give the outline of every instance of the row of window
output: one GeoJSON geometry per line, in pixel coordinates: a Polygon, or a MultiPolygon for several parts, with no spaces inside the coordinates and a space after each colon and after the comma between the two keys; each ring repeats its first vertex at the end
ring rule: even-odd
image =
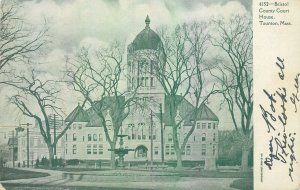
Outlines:
{"type": "MultiPolygon", "coordinates": [[[[102,155],[103,153],[103,144],[98,144],[100,145],[94,144],[88,144],[87,147],[86,151],[88,155],[94,154],[94,155],[98,154],[102,155]]],[[[165,147],[165,155],[175,155],[175,151],[174,146],[173,144],[166,144],[165,147]]],[[[182,155],[191,155],[191,145],[187,144],[185,148],[182,152],[182,155]]],[[[202,144],[201,149],[201,155],[205,156],[206,154],[206,144],[202,144]]],[[[72,154],[76,154],[77,152],[77,147],[78,146],[74,145],[72,147],[72,154]]],[[[159,149],[157,145],[155,148],[154,146],[154,155],[158,155],[159,151],[159,149]]],[[[216,153],[216,145],[213,145],[213,146],[212,152],[214,156],[216,153]]],[[[65,148],[66,154],[68,154],[68,150],[66,145],[66,150],[65,148]]]]}
{"type": "MultiPolygon", "coordinates": [[[[175,151],[174,146],[173,144],[166,144],[165,147],[165,155],[175,155],[175,151]]],[[[182,150],[182,155],[191,155],[192,150],[191,149],[191,145],[187,144],[184,150],[182,150]]],[[[207,151],[206,144],[202,144],[201,149],[201,155],[205,156],[207,153],[207,151]]],[[[216,145],[213,145],[212,154],[215,155],[216,153],[216,145]]]]}
{"type": "MultiPolygon", "coordinates": [[[[128,140],[136,140],[134,139],[140,140],[144,140],[148,139],[151,140],[151,127],[146,127],[149,129],[146,129],[145,124],[146,123],[138,123],[138,127],[134,127],[136,126],[133,124],[128,124],[128,129],[127,127],[124,131],[124,134],[128,135],[128,140]]],[[[152,128],[152,139],[155,140],[156,140],[157,132],[156,128],[154,125],[152,128]]]]}
{"type": "Polygon", "coordinates": [[[216,129],[217,125],[216,123],[204,123],[200,124],[202,123],[197,123],[197,129],[207,129],[205,128],[210,129],[212,129],[210,128],[216,129]]]}
{"type": "Polygon", "coordinates": [[[69,130],[73,129],[74,130],[78,129],[81,130],[82,128],[82,124],[73,124],[73,127],[70,127],[69,130]]]}
{"type": "MultiPolygon", "coordinates": [[[[104,141],[104,139],[102,134],[96,135],[98,134],[88,134],[87,141],[104,141]]],[[[72,134],[72,139],[73,141],[77,141],[77,134],[75,133],[72,134]]],[[[65,135],[65,140],[68,141],[68,134],[65,135]]],[[[85,136],[82,136],[82,141],[85,141],[85,136]]]]}
{"type": "Polygon", "coordinates": [[[103,145],[101,144],[97,145],[97,144],[90,145],[92,144],[88,144],[87,147],[87,154],[89,155],[94,154],[98,154],[102,155],[103,153],[103,145]]]}
{"type": "MultiPolygon", "coordinates": [[[[102,155],[103,153],[103,145],[101,144],[97,145],[97,144],[90,145],[92,144],[88,144],[87,147],[87,154],[98,154],[102,155]]],[[[77,145],[72,145],[72,154],[77,154],[77,145]]],[[[67,146],[66,144],[65,153],[68,154],[68,151],[67,146]]]]}
{"type": "MultiPolygon", "coordinates": [[[[170,132],[168,135],[168,142],[172,142],[173,138],[172,134],[170,132]]],[[[202,133],[201,140],[202,142],[206,141],[206,133],[202,133]]],[[[216,140],[216,135],[217,134],[213,133],[213,142],[217,141],[216,140]]],[[[193,140],[195,143],[196,139],[196,136],[193,136],[193,140]]],[[[180,142],[180,134],[178,134],[177,137],[180,142]]],[[[187,134],[186,132],[184,135],[184,138],[187,134]]]]}
{"type": "MultiPolygon", "coordinates": [[[[165,147],[165,155],[175,155],[175,153],[174,144],[166,144],[165,147]]],[[[182,152],[182,155],[191,155],[191,145],[187,144],[185,148],[182,152]]]]}

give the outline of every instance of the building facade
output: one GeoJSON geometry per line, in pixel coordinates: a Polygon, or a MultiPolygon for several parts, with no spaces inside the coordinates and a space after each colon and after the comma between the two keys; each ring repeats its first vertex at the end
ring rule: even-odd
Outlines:
{"type": "MultiPolygon", "coordinates": [[[[130,107],[130,113],[123,122],[119,134],[127,135],[124,141],[124,148],[135,149],[125,156],[125,161],[149,161],[153,156],[153,161],[161,162],[163,153],[165,161],[177,160],[172,135],[172,128],[170,123],[169,108],[170,97],[166,96],[163,88],[155,76],[154,64],[162,64],[152,56],[162,49],[163,45],[159,37],[150,27],[150,19],[147,17],[145,21],[146,26],[127,47],[127,69],[129,77],[127,82],[127,86],[129,93],[136,90],[136,100],[141,104],[147,103],[147,109],[142,111],[135,107],[130,107]]],[[[196,127],[194,131],[191,135],[182,154],[182,161],[204,161],[206,169],[214,169],[218,151],[218,126],[219,122],[218,118],[207,105],[203,104],[197,112],[196,121],[191,121],[190,117],[186,117],[186,113],[191,113],[195,108],[188,100],[184,99],[179,106],[176,117],[180,120],[182,118],[187,118],[178,129],[178,135],[180,145],[194,123],[196,127]]],[[[109,143],[107,141],[104,129],[93,113],[92,109],[84,110],[79,104],[68,116],[65,121],[70,122],[77,112],[76,118],[72,125],[64,137],[64,155],[65,159],[99,160],[109,160],[111,155],[109,143]]],[[[112,125],[111,110],[106,110],[105,115],[109,136],[112,137],[114,129],[112,125]]],[[[129,99],[125,94],[123,100],[129,99]]]]}
{"type": "MultiPolygon", "coordinates": [[[[18,154],[17,152],[18,157],[17,162],[22,164],[25,163],[27,164],[27,157],[29,154],[29,165],[33,165],[38,158],[40,161],[43,157],[48,158],[49,158],[49,153],[48,148],[44,139],[42,136],[37,121],[34,125],[29,127],[29,133],[27,133],[27,128],[24,128],[23,132],[19,132],[17,139],[18,139],[18,154]],[[29,148],[29,151],[27,155],[27,152],[27,148],[29,148]],[[27,140],[28,138],[29,143],[28,145],[27,140]]],[[[64,158],[64,138],[60,138],[58,141],[56,148],[56,152],[55,157],[58,158],[64,158]]],[[[56,136],[61,133],[61,128],[63,125],[62,121],[58,121],[57,124],[57,128],[54,134],[54,130],[53,125],[50,127],[50,131],[52,139],[52,143],[54,139],[54,135],[57,135],[56,136]]]]}

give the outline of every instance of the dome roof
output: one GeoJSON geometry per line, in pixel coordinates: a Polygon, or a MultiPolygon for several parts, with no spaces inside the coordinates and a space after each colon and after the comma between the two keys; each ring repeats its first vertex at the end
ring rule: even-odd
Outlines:
{"type": "Polygon", "coordinates": [[[156,33],[149,27],[150,21],[150,20],[147,14],[146,20],[145,18],[146,27],[139,33],[131,44],[134,51],[138,50],[149,49],[157,50],[159,46],[160,44],[161,46],[161,40],[157,33],[156,33]]]}

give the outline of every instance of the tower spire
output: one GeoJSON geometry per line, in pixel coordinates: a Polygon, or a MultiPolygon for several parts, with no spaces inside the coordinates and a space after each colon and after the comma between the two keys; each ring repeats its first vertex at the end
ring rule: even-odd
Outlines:
{"type": "Polygon", "coordinates": [[[150,21],[148,14],[145,20],[146,26],[147,27],[149,27],[150,21]]]}

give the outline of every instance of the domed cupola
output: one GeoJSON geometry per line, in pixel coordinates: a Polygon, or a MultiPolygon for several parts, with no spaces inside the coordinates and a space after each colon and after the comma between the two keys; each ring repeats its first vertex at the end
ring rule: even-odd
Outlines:
{"type": "Polygon", "coordinates": [[[139,34],[138,34],[134,40],[131,45],[131,47],[133,51],[142,50],[148,49],[157,50],[162,44],[161,40],[157,33],[156,33],[149,27],[150,21],[148,14],[145,20],[146,26],[139,34]]]}

